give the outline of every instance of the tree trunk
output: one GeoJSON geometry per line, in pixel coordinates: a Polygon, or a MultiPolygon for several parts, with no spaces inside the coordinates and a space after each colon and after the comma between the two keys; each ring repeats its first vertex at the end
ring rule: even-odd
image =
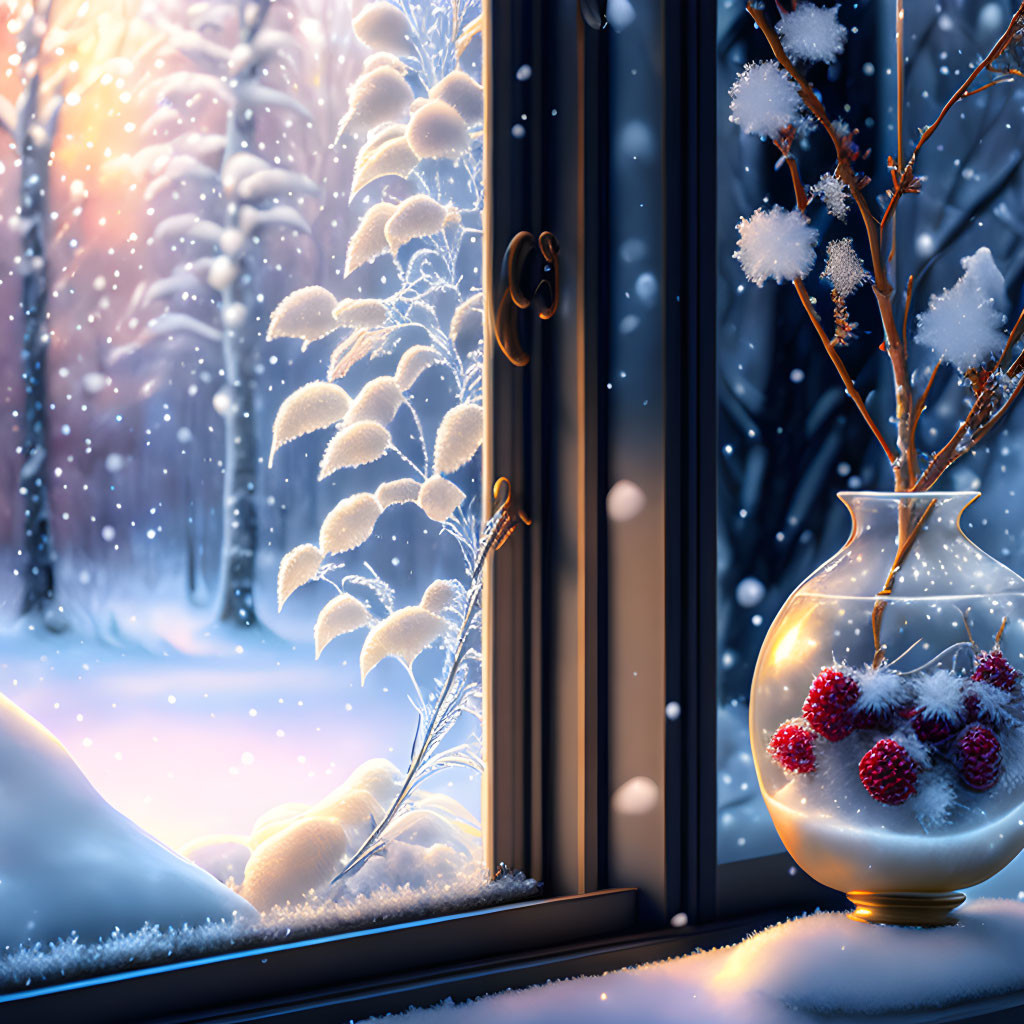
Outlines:
{"type": "Polygon", "coordinates": [[[22,464],[19,476],[19,490],[24,502],[23,545],[24,556],[22,614],[47,618],[53,606],[55,590],[55,561],[52,543],[48,486],[49,462],[47,440],[48,427],[47,358],[49,337],[47,327],[48,272],[45,247],[46,189],[48,178],[49,143],[38,146],[33,142],[29,128],[34,124],[38,102],[39,79],[37,75],[30,82],[19,128],[21,158],[20,219],[27,226],[22,247],[23,270],[21,307],[23,316],[22,369],[26,397],[22,427],[22,464]]]}
{"type": "MultiPolygon", "coordinates": [[[[255,305],[253,272],[243,251],[237,258],[240,265],[236,279],[221,291],[220,307],[223,335],[225,382],[229,395],[229,405],[225,418],[225,462],[220,613],[220,620],[246,627],[257,625],[254,601],[254,585],[259,526],[255,494],[258,464],[258,444],[255,413],[256,364],[255,305]],[[242,304],[248,313],[240,327],[227,322],[226,312],[242,304]]],[[[254,119],[241,102],[239,86],[254,77],[254,71],[238,78],[235,87],[236,101],[229,117],[222,167],[236,154],[252,149],[254,119]]],[[[255,16],[246,24],[245,14],[248,3],[239,3],[239,13],[244,42],[251,45],[262,26],[269,8],[269,0],[260,0],[255,16]]],[[[230,203],[225,221],[227,228],[238,228],[238,203],[230,203]]]]}

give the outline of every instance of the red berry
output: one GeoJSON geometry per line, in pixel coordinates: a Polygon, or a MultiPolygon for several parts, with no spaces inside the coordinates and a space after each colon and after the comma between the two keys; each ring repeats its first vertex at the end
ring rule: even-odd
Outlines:
{"type": "Polygon", "coordinates": [[[832,743],[847,737],[853,729],[855,722],[852,707],[860,696],[860,687],[855,678],[838,669],[828,668],[821,671],[812,683],[802,709],[804,717],[814,730],[832,743]]]}
{"type": "Polygon", "coordinates": [[[864,755],[859,764],[859,777],[866,790],[876,800],[887,805],[899,805],[916,793],[917,767],[903,746],[892,738],[884,738],[877,741],[864,755]]]}
{"type": "Polygon", "coordinates": [[[957,764],[961,779],[968,788],[979,792],[987,790],[993,786],[998,779],[1001,763],[1001,748],[998,738],[992,730],[980,725],[971,725],[962,733],[957,742],[957,764]]]}
{"type": "Polygon", "coordinates": [[[1011,666],[999,648],[993,650],[979,656],[976,662],[975,670],[971,677],[972,681],[987,683],[1000,689],[1007,691],[1011,690],[1022,674],[1011,666]]]}
{"type": "Polygon", "coordinates": [[[814,733],[804,726],[796,722],[786,722],[777,729],[769,742],[767,750],[772,759],[787,771],[801,774],[815,771],[814,733]]]}
{"type": "Polygon", "coordinates": [[[911,720],[911,723],[916,734],[922,742],[937,743],[947,739],[957,728],[959,723],[941,714],[925,715],[921,709],[916,709],[911,720]]]}

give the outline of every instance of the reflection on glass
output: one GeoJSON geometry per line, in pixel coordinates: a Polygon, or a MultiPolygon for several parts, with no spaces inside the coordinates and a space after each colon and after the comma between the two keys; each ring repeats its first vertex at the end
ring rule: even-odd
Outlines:
{"type": "Polygon", "coordinates": [[[9,332],[0,370],[7,436],[0,476],[0,561],[6,574],[0,641],[0,954],[0,986],[22,987],[84,968],[73,947],[46,948],[77,933],[78,948],[111,936],[98,969],[275,939],[481,899],[479,566],[488,536],[481,514],[482,364],[482,161],[481,12],[478,0],[348,3],[343,0],[39,1],[12,5],[0,35],[6,70],[0,89],[1,304],[9,332]]]}

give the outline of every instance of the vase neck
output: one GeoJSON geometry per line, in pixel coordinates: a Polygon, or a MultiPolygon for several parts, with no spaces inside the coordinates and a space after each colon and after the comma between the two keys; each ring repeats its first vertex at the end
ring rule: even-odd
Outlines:
{"type": "Polygon", "coordinates": [[[926,532],[932,535],[945,534],[951,539],[957,537],[964,539],[960,527],[961,514],[980,494],[975,491],[902,493],[896,492],[841,492],[837,495],[849,509],[852,519],[851,543],[870,533],[874,543],[890,543],[895,546],[909,540],[915,530],[918,537],[926,532]]]}

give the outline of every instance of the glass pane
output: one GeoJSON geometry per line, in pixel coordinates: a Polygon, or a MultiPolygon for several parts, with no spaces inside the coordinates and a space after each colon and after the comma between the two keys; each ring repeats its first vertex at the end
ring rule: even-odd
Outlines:
{"type": "Polygon", "coordinates": [[[0,555],[6,575],[0,660],[0,950],[77,938],[78,950],[0,958],[2,988],[90,969],[85,946],[118,933],[96,960],[103,969],[342,927],[509,897],[515,880],[484,891],[480,827],[482,766],[478,566],[487,548],[482,502],[482,165],[481,6],[479,0],[349,3],[344,0],[89,0],[12,3],[0,40],[5,59],[0,101],[3,309],[9,328],[0,365],[8,436],[0,466],[0,555]],[[208,920],[229,922],[173,936],[167,930],[208,920]],[[153,935],[124,939],[147,921],[153,935]]]}
{"type": "MultiPolygon", "coordinates": [[[[719,520],[719,860],[732,861],[777,852],[782,848],[759,793],[750,752],[747,720],[749,688],[760,646],[781,605],[802,580],[845,543],[851,522],[835,491],[893,490],[893,472],[847,394],[792,285],[755,287],[734,257],[739,220],[776,204],[792,211],[796,194],[780,148],[730,120],[730,88],[748,63],[771,60],[768,43],[740,2],[718,0],[718,196],[719,520]]],[[[898,322],[902,324],[908,276],[915,276],[907,323],[913,387],[920,397],[935,364],[939,366],[916,436],[922,464],[946,443],[976,397],[975,383],[918,341],[919,315],[964,273],[961,261],[987,246],[1004,281],[997,324],[1004,337],[1018,315],[1024,270],[1018,247],[1023,184],[1016,141],[1021,130],[1021,90],[1015,74],[963,102],[940,128],[915,169],[926,179],[922,192],[903,196],[896,219],[894,257],[887,262],[898,322]]],[[[834,63],[800,61],[831,118],[858,149],[857,170],[871,179],[863,191],[873,217],[882,218],[893,182],[885,161],[897,153],[895,0],[880,3],[816,7],[821,24],[835,16],[848,28],[843,52],[834,63]]],[[[1008,26],[1018,5],[1006,1],[983,4],[944,3],[941,13],[906,3],[904,140],[908,148],[1008,26]]],[[[1022,472],[1021,454],[1008,438],[1020,426],[1014,416],[948,470],[939,487],[983,492],[963,516],[963,530],[984,550],[1018,572],[1024,563],[1020,517],[1013,513],[1022,472]]],[[[870,271],[863,224],[847,193],[831,211],[821,190],[837,164],[827,138],[800,120],[791,145],[805,187],[819,187],[805,213],[819,238],[813,266],[805,275],[806,289],[831,338],[835,331],[830,283],[821,280],[828,242],[848,238],[870,271]]],[[[870,285],[849,295],[847,320],[855,329],[837,348],[881,433],[892,440],[896,434],[891,363],[878,348],[884,338],[870,285]]],[[[827,31],[817,41],[827,46],[838,37],[827,31]]]]}

